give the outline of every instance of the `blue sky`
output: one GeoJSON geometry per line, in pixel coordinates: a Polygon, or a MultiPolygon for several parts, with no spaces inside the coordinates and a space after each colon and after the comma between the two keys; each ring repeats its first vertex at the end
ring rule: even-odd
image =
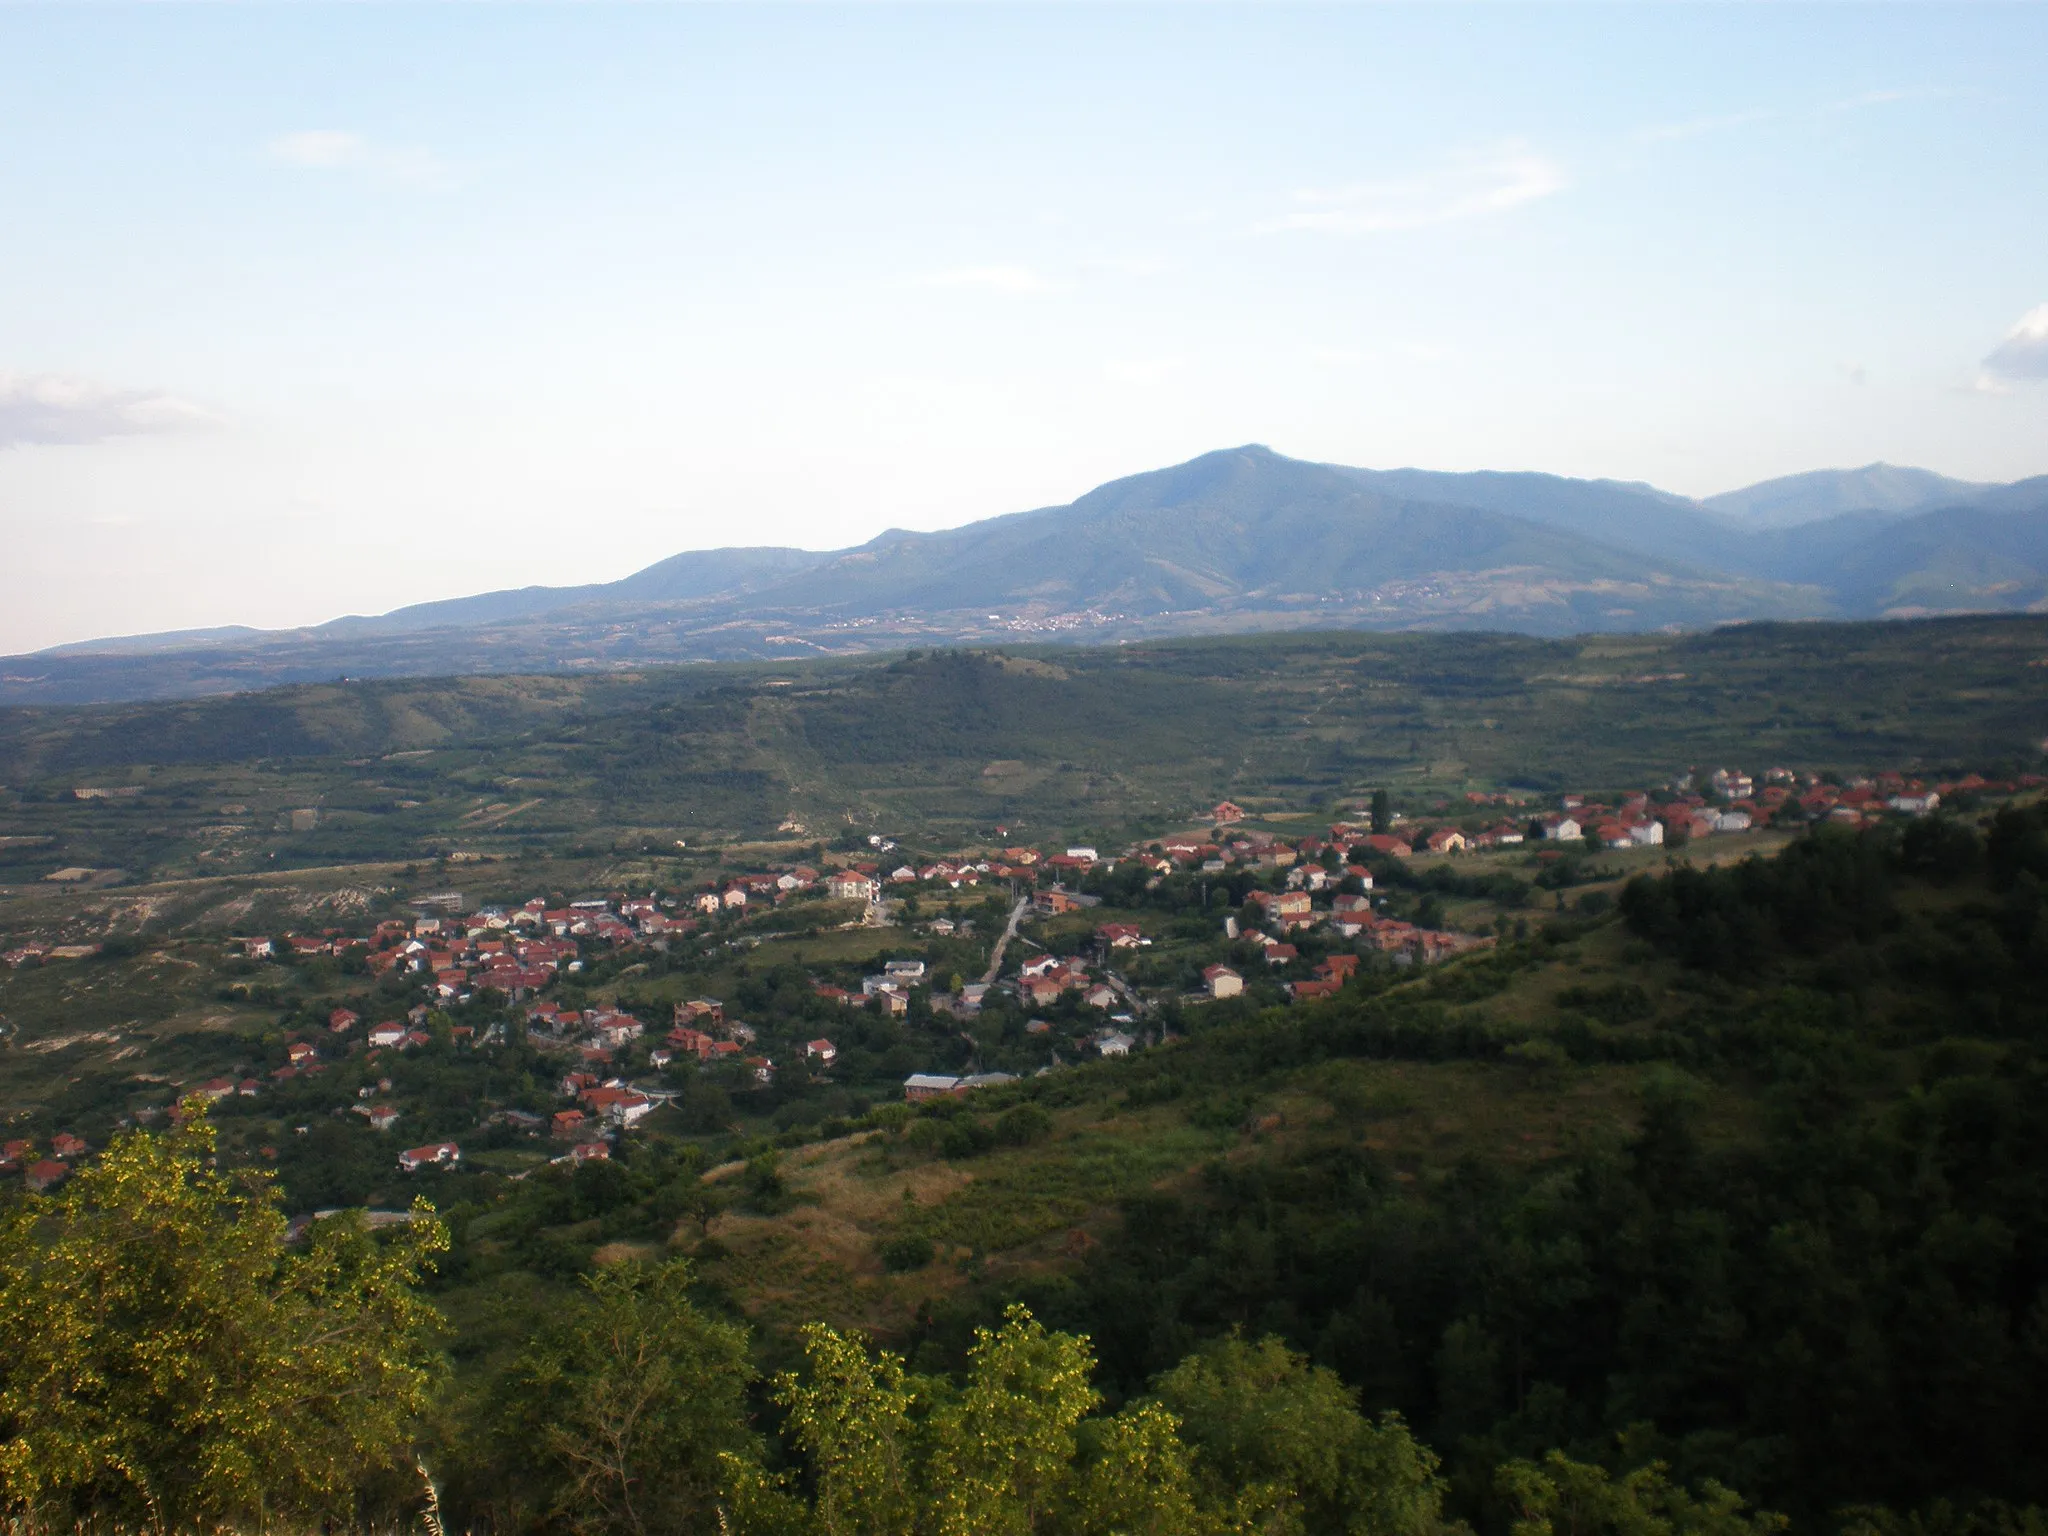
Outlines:
{"type": "Polygon", "coordinates": [[[1701,495],[1785,472],[1883,459],[1982,480],[2048,473],[2048,6],[851,7],[69,6],[0,5],[0,546],[8,553],[0,651],[104,634],[221,623],[294,624],[499,586],[609,579],[683,548],[768,542],[823,548],[1069,499],[1103,480],[1245,441],[1336,462],[1613,475],[1701,495]]]}

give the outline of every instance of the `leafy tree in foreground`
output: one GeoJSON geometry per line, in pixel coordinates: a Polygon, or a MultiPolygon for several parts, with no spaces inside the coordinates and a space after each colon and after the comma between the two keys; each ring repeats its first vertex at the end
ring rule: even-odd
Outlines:
{"type": "Polygon", "coordinates": [[[788,1431],[811,1459],[816,1485],[815,1526],[822,1536],[903,1536],[916,1526],[913,1410],[917,1394],[900,1358],[886,1351],[871,1359],[861,1340],[844,1336],[821,1324],[810,1324],[803,1332],[809,1382],[786,1376],[778,1381],[778,1400],[789,1410],[788,1431]]]}
{"type": "Polygon", "coordinates": [[[289,1249],[274,1187],[263,1173],[224,1174],[214,1167],[214,1131],[195,1102],[170,1134],[124,1134],[53,1196],[24,1198],[0,1211],[0,1485],[9,1514],[34,1526],[100,1519],[165,1531],[343,1513],[366,1476],[410,1460],[408,1429],[427,1401],[442,1365],[434,1347],[439,1319],[415,1288],[448,1238],[424,1206],[400,1235],[374,1240],[357,1219],[337,1216],[315,1223],[302,1250],[289,1249]]]}
{"type": "Polygon", "coordinates": [[[1199,1504],[1190,1449],[1179,1435],[1180,1425],[1171,1412],[1155,1402],[1140,1401],[1112,1417],[1082,1422],[1082,1456],[1065,1496],[1061,1527],[1077,1536],[1116,1532],[1118,1536],[1220,1536],[1234,1528],[1227,1515],[1199,1504]]]}
{"type": "Polygon", "coordinates": [[[1001,1330],[978,1329],[966,1389],[934,1411],[931,1498],[937,1509],[933,1528],[943,1536],[1019,1536],[1040,1527],[1057,1498],[1077,1448],[1075,1429],[1097,1398],[1090,1381],[1094,1362],[1086,1340],[1067,1333],[1048,1333],[1021,1304],[1010,1305],[1001,1330]]]}
{"type": "Polygon", "coordinates": [[[1195,1448],[1212,1502],[1234,1501],[1242,1520],[1262,1532],[1346,1533],[1350,1536],[1429,1536],[1443,1527],[1436,1455],[1415,1440],[1397,1413],[1370,1420],[1357,1409],[1356,1394],[1326,1367],[1315,1366],[1274,1337],[1251,1342],[1233,1334],[1213,1343],[1158,1379],[1158,1397],[1179,1419],[1183,1436],[1195,1448]]]}
{"type": "Polygon", "coordinates": [[[681,1260],[658,1264],[620,1264],[589,1275],[579,1300],[530,1343],[500,1394],[498,1428],[507,1448],[500,1465],[522,1467],[541,1481],[524,1508],[511,1511],[510,1525],[544,1512],[581,1533],[683,1532],[709,1528],[722,1478],[721,1457],[734,1456],[749,1464],[759,1457],[746,1426],[745,1395],[753,1376],[745,1327],[707,1315],[689,1298],[690,1266],[681,1260]]]}
{"type": "Polygon", "coordinates": [[[907,1373],[900,1358],[818,1324],[805,1330],[807,1371],[776,1383],[791,1439],[808,1461],[812,1498],[807,1502],[737,1458],[729,1459],[736,1529],[747,1533],[816,1532],[820,1536],[912,1536],[916,1533],[1048,1532],[1058,1536],[1282,1536],[1340,1531],[1365,1536],[1432,1536],[1443,1529],[1435,1459],[1393,1415],[1368,1422],[1337,1378],[1273,1341],[1225,1340],[1160,1379],[1160,1398],[1135,1401],[1113,1416],[1091,1416],[1093,1356],[1084,1337],[1044,1330],[1022,1306],[1011,1306],[1000,1329],[979,1331],[964,1386],[907,1373]]]}

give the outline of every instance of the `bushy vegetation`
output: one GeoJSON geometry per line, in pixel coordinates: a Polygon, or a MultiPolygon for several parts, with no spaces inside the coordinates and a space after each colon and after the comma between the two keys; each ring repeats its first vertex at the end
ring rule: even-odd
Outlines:
{"type": "MultiPolygon", "coordinates": [[[[430,1313],[412,1286],[440,1241],[427,1214],[389,1245],[335,1220],[299,1253],[282,1246],[273,1203],[258,1183],[235,1187],[208,1167],[211,1142],[197,1118],[171,1137],[129,1136],[57,1200],[18,1205],[1,1231],[0,1499],[19,1528],[304,1529],[316,1521],[412,1519],[474,1531],[826,1533],[1151,1533],[1155,1536],[1341,1532],[1348,1536],[1432,1536],[1447,1529],[1437,1459],[1394,1413],[1367,1417],[1339,1378],[1272,1339],[1222,1338],[1159,1375],[1146,1394],[1105,1413],[1087,1339],[1045,1328],[1020,1304],[977,1334],[958,1377],[911,1372],[901,1357],[821,1324],[803,1330],[803,1362],[757,1399],[747,1331],[695,1298],[687,1261],[623,1264],[588,1278],[512,1356],[428,1418],[430,1313]],[[422,1482],[409,1492],[388,1477],[412,1463],[422,1482]]],[[[1649,1466],[1621,1482],[1557,1454],[1500,1468],[1497,1490],[1528,1526],[1568,1511],[1572,1529],[1628,1536],[1648,1517],[1676,1536],[1764,1536],[1782,1523],[1711,1483],[1692,1496],[1649,1466]]]]}

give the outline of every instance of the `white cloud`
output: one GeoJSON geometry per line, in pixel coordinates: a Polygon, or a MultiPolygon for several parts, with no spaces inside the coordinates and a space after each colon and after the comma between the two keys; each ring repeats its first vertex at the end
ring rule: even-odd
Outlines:
{"type": "Polygon", "coordinates": [[[86,444],[121,436],[172,432],[217,424],[217,419],[196,405],[162,392],[116,389],[75,377],[0,372],[0,448],[31,445],[86,444]]]}
{"type": "Polygon", "coordinates": [[[1995,392],[2012,383],[2048,381],[2048,303],[2043,303],[2025,314],[2000,345],[1983,359],[1978,388],[1995,392]]]}
{"type": "Polygon", "coordinates": [[[442,171],[441,163],[427,151],[415,148],[381,146],[354,132],[324,129],[289,132],[270,141],[266,148],[272,161],[295,168],[318,171],[351,171],[380,174],[411,181],[430,180],[442,171]]]}
{"type": "Polygon", "coordinates": [[[1031,268],[1018,265],[987,265],[952,269],[927,275],[920,280],[922,286],[976,290],[1014,296],[1036,295],[1056,291],[1056,285],[1031,268]]]}
{"type": "Polygon", "coordinates": [[[1552,195],[1568,186],[1566,175],[1557,163],[1516,141],[1451,157],[1432,170],[1409,177],[1359,183],[1332,189],[1302,189],[1293,195],[1302,210],[1258,226],[1258,232],[1315,231],[1345,234],[1367,234],[1413,230],[1506,212],[1552,195]]]}

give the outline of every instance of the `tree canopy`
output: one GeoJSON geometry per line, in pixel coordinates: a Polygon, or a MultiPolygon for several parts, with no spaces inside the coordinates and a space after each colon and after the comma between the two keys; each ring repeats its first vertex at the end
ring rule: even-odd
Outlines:
{"type": "Polygon", "coordinates": [[[411,1430],[443,1370],[436,1348],[439,1316],[415,1288],[447,1241],[443,1226],[423,1205],[395,1236],[374,1238],[356,1215],[315,1221],[300,1245],[290,1245],[270,1179],[259,1172],[224,1173],[213,1165],[214,1132],[195,1101],[170,1134],[126,1133],[54,1194],[0,1208],[0,1487],[13,1513],[56,1524],[99,1517],[168,1531],[345,1513],[367,1473],[411,1461],[411,1430]]]}

